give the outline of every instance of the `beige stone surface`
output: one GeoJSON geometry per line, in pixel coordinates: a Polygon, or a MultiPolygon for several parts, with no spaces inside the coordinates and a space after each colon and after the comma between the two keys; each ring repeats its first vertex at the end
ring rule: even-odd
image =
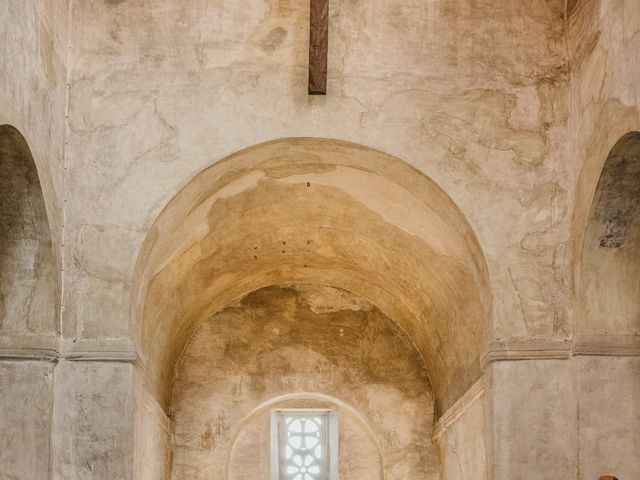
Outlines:
{"type": "Polygon", "coordinates": [[[53,380],[53,363],[35,362],[0,362],[0,480],[44,479],[48,478],[50,466],[49,452],[51,437],[50,429],[51,415],[51,403],[53,380]]]}
{"type": "Polygon", "coordinates": [[[492,445],[489,463],[489,478],[497,480],[515,480],[567,478],[578,478],[577,421],[577,406],[571,366],[571,362],[564,360],[531,360],[515,362],[497,362],[492,365],[490,373],[491,385],[489,397],[492,427],[492,445]]]}
{"type": "Polygon", "coordinates": [[[134,374],[132,365],[107,362],[74,362],[64,361],[55,368],[54,411],[52,427],[54,449],[52,453],[52,479],[78,479],[123,480],[132,478],[133,464],[132,454],[134,446],[134,417],[135,409],[133,392],[134,374]]]}
{"type": "Polygon", "coordinates": [[[0,9],[0,472],[0,480],[168,480],[182,478],[248,478],[249,469],[268,479],[264,432],[271,406],[320,405],[338,408],[344,420],[344,478],[439,478],[443,480],[592,480],[608,474],[624,480],[640,477],[638,249],[638,133],[640,129],[640,2],[636,0],[330,0],[328,96],[307,96],[308,3],[297,0],[4,0],[0,9]],[[349,330],[359,340],[339,350],[334,328],[349,330]],[[313,346],[301,351],[302,333],[317,335],[313,346]],[[337,323],[323,331],[312,319],[337,323]]]}
{"type": "Polygon", "coordinates": [[[579,479],[599,478],[600,475],[612,474],[621,479],[631,479],[640,477],[640,467],[638,446],[640,445],[640,403],[638,399],[640,395],[640,358],[592,357],[583,357],[577,361],[575,366],[577,382],[579,433],[579,479]]]}

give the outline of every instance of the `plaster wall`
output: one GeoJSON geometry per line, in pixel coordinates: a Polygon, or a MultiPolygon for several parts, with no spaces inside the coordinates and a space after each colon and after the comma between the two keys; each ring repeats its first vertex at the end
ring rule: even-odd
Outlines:
{"type": "Polygon", "coordinates": [[[578,476],[577,424],[577,406],[571,361],[565,360],[528,360],[496,362],[489,367],[490,390],[487,399],[489,404],[492,443],[489,464],[489,477],[493,480],[527,480],[534,478],[549,480],[559,478],[574,479],[578,476]]]}
{"type": "Polygon", "coordinates": [[[508,0],[441,2],[406,1],[332,2],[328,97],[309,97],[306,92],[307,73],[308,5],[301,1],[255,0],[247,4],[220,0],[104,1],[80,0],[74,3],[73,24],[74,61],[71,82],[67,261],[63,334],[69,338],[124,338],[133,335],[129,319],[130,284],[134,263],[145,234],[162,207],[195,173],[238,150],[271,139],[300,136],[339,138],[374,147],[398,156],[434,179],[459,205],[477,233],[486,254],[492,276],[494,332],[499,337],[533,335],[563,337],[569,331],[566,247],[569,233],[567,211],[567,166],[562,155],[567,111],[567,69],[563,36],[563,1],[515,2],[508,0]]]}
{"type": "MultiPolygon", "coordinates": [[[[498,361],[491,369],[493,395],[491,409],[494,448],[495,478],[526,478],[535,467],[537,478],[577,478],[586,480],[608,474],[624,478],[635,478],[639,443],[634,435],[639,429],[636,406],[638,338],[635,292],[638,272],[635,261],[622,260],[616,269],[592,268],[593,264],[607,266],[607,260],[625,253],[607,251],[598,246],[600,238],[584,238],[587,221],[603,166],[614,146],[627,133],[638,130],[640,125],[638,77],[640,73],[639,39],[640,9],[638,2],[622,0],[578,0],[567,3],[567,48],[570,66],[569,107],[566,153],[573,186],[569,194],[573,216],[571,250],[573,265],[574,304],[572,311],[573,346],[568,348],[561,343],[530,343],[522,356],[531,360],[514,364],[498,361]],[[606,388],[610,380],[620,382],[620,396],[615,395],[606,388]],[[559,360],[534,360],[544,356],[559,360]],[[545,465],[554,466],[546,472],[545,465]]],[[[632,252],[636,241],[635,234],[627,239],[632,252]]],[[[629,229],[634,230],[637,219],[630,218],[629,229]]]]}
{"type": "Polygon", "coordinates": [[[54,402],[52,478],[56,480],[83,480],[87,479],[112,480],[128,480],[132,478],[133,472],[134,425],[135,421],[134,382],[134,366],[126,363],[82,361],[61,361],[55,370],[54,402]]]}
{"type": "MultiPolygon", "coordinates": [[[[542,2],[501,0],[332,2],[328,97],[306,96],[307,11],[305,2],[287,0],[222,1],[75,0],[72,12],[67,1],[8,0],[0,15],[4,41],[0,43],[0,123],[12,124],[25,136],[37,166],[52,233],[55,259],[65,270],[62,343],[90,362],[60,362],[51,387],[51,363],[1,361],[0,404],[23,413],[23,418],[2,417],[1,433],[17,440],[1,452],[0,477],[46,478],[44,454],[53,445],[51,462],[54,479],[164,478],[169,474],[171,430],[153,402],[146,402],[135,368],[130,363],[138,326],[129,322],[133,269],[144,238],[161,209],[197,172],[242,148],[276,138],[301,136],[338,138],[381,149],[403,159],[442,186],[470,222],[487,259],[493,296],[491,338],[505,357],[487,366],[488,479],[570,478],[589,479],[605,470],[622,478],[638,476],[637,359],[637,322],[613,329],[606,316],[588,320],[573,305],[576,284],[580,285],[583,233],[598,177],[611,148],[627,131],[639,130],[640,4],[635,0],[575,0],[542,2]],[[588,340],[599,356],[512,362],[509,357],[572,356],[564,339],[574,335],[588,340]],[[64,159],[67,75],[70,83],[68,149],[64,159]],[[134,438],[143,440],[135,466],[131,460],[134,438]],[[616,379],[617,398],[594,386],[611,384],[616,379]],[[67,221],[62,241],[62,208],[65,196],[67,221]],[[73,65],[66,60],[69,43],[73,65]]],[[[461,477],[484,463],[470,452],[454,457],[465,433],[479,446],[480,406],[475,404],[446,433],[441,453],[447,474],[461,477]]],[[[186,463],[203,466],[201,458],[186,463]]]]}
{"type": "Polygon", "coordinates": [[[45,479],[49,478],[50,464],[50,447],[51,443],[50,428],[52,403],[53,373],[54,363],[33,361],[0,361],[0,480],[45,479]]]}
{"type": "Polygon", "coordinates": [[[613,475],[621,479],[629,479],[640,478],[640,427],[640,401],[640,357],[593,357],[578,357],[575,362],[576,392],[578,399],[579,443],[579,480],[587,480],[606,475],[613,475]]]}

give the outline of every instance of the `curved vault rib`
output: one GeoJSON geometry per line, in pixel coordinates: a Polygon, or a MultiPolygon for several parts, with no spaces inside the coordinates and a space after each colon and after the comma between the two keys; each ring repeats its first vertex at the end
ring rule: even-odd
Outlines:
{"type": "Polygon", "coordinates": [[[174,366],[189,338],[204,320],[233,300],[264,285],[292,282],[320,283],[346,289],[368,298],[391,316],[409,334],[427,362],[440,413],[448,407],[480,376],[480,357],[484,344],[491,303],[487,271],[482,251],[469,224],[451,199],[432,180],[399,159],[368,148],[335,140],[305,138],[280,140],[252,147],[213,165],[193,178],[166,207],[148,233],[136,267],[131,313],[138,326],[149,388],[166,408],[174,366]]]}

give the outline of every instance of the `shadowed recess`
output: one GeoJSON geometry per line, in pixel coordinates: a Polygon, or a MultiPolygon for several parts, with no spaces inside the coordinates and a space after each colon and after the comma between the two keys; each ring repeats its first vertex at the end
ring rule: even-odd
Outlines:
{"type": "Polygon", "coordinates": [[[0,131],[0,334],[18,336],[40,334],[56,334],[55,287],[51,235],[37,170],[26,141],[16,129],[8,125],[1,125],[0,131]]]}
{"type": "Polygon", "coordinates": [[[207,318],[244,294],[269,285],[285,283],[313,283],[341,288],[366,298],[393,319],[408,334],[426,361],[440,412],[446,410],[480,375],[480,357],[484,346],[491,302],[485,261],[475,235],[459,209],[433,181],[401,160],[363,146],[325,139],[286,139],[255,146],[223,160],[194,177],[170,202],[149,231],[135,270],[131,317],[138,323],[148,388],[166,410],[175,365],[189,338],[207,318]]]}
{"type": "Polygon", "coordinates": [[[579,288],[579,310],[578,321],[580,333],[640,334],[640,311],[638,299],[640,294],[640,259],[637,254],[640,244],[640,132],[632,132],[622,137],[610,153],[600,175],[591,207],[585,232],[579,288]]]}

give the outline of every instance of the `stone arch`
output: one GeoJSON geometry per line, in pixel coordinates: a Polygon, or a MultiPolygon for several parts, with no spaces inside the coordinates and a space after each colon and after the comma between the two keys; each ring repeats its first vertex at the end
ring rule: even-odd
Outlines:
{"type": "Polygon", "coordinates": [[[37,169],[26,141],[17,129],[9,125],[0,125],[0,158],[2,171],[0,177],[0,335],[14,337],[24,337],[36,335],[55,335],[57,330],[56,285],[52,237],[37,169]]]}
{"type": "Polygon", "coordinates": [[[168,406],[174,367],[190,337],[205,319],[245,293],[270,285],[285,283],[314,283],[341,288],[364,297],[392,317],[412,339],[427,364],[440,413],[453,404],[481,375],[480,359],[486,341],[491,305],[487,268],[479,243],[464,215],[442,189],[422,173],[397,158],[360,145],[328,139],[297,138],[279,140],[251,147],[219,162],[194,177],[165,208],[148,232],[135,270],[131,314],[138,331],[145,368],[146,386],[164,408],[168,406]]]}
{"type": "Polygon", "coordinates": [[[577,281],[577,308],[576,331],[581,334],[640,334],[640,259],[637,254],[640,243],[640,132],[629,132],[615,144],[602,168],[594,193],[586,223],[582,245],[580,266],[577,281]]]}

